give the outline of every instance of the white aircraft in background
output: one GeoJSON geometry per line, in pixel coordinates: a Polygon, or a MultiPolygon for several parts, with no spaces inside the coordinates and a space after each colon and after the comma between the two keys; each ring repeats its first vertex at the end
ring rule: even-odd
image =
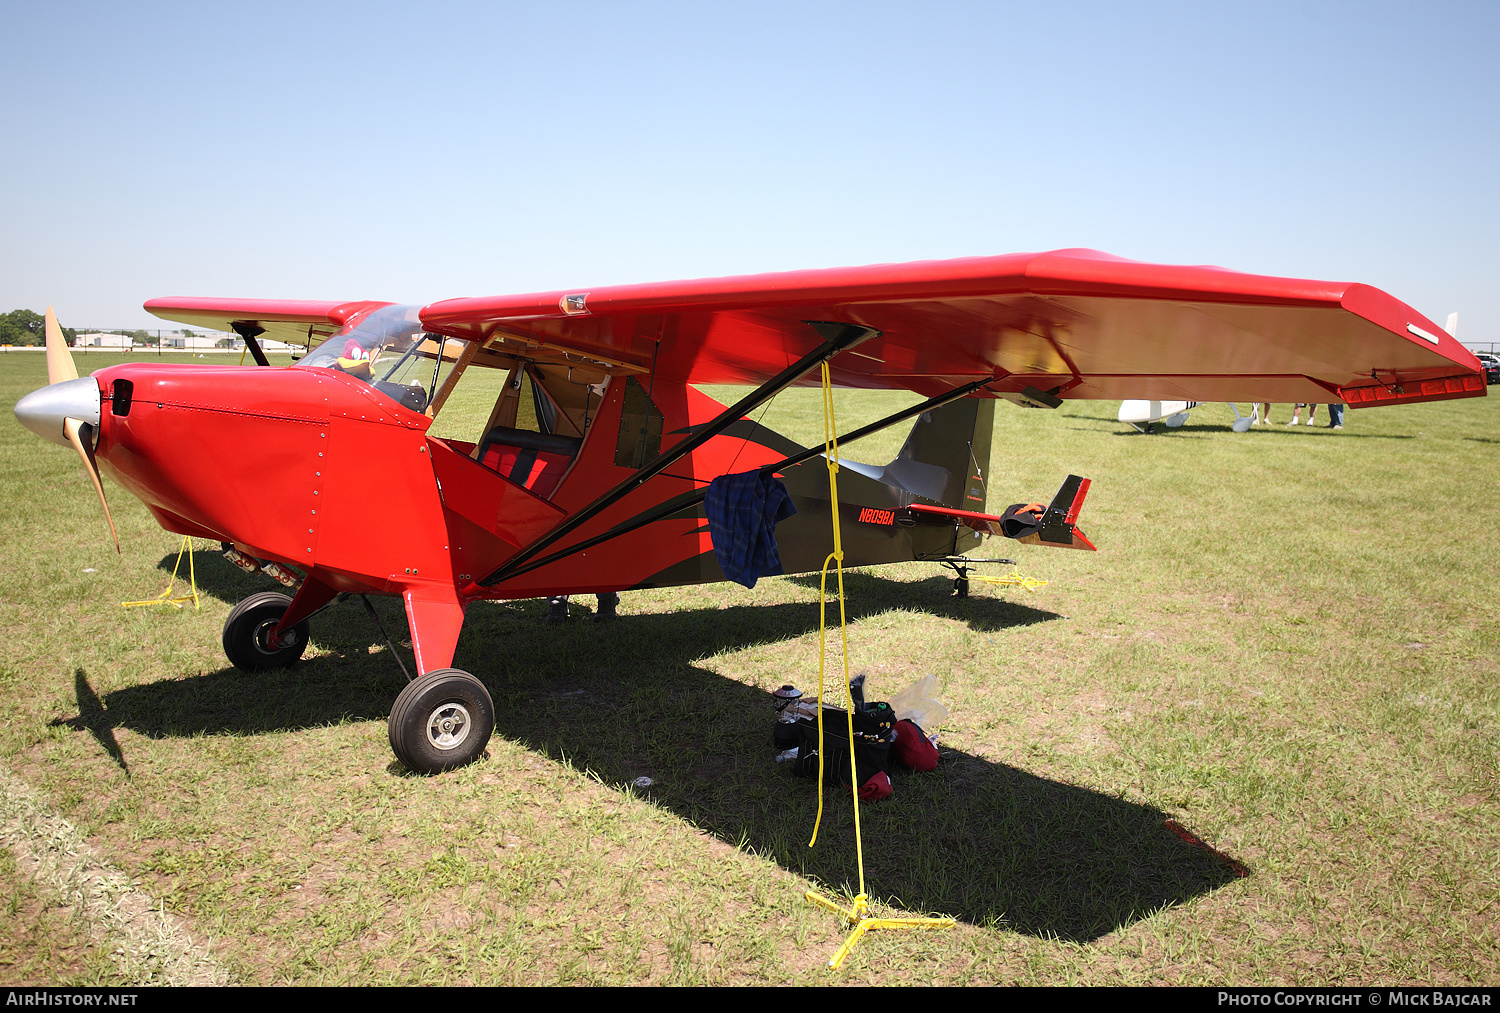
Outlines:
{"type": "MultiPolygon", "coordinates": [[[[1178,428],[1188,420],[1190,410],[1199,406],[1200,402],[1128,400],[1122,402],[1118,415],[1118,420],[1131,425],[1142,433],[1155,433],[1155,423],[1161,422],[1170,428],[1178,428]]],[[[1251,416],[1242,416],[1236,404],[1228,403],[1236,418],[1231,427],[1235,432],[1244,433],[1257,421],[1253,410],[1251,416]]]]}

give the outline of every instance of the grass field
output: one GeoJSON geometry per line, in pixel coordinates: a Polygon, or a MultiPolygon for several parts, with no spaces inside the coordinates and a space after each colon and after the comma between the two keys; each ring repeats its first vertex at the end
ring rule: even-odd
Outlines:
{"type": "MultiPolygon", "coordinates": [[[[1349,412],[1344,431],[1275,425],[1236,436],[1226,406],[1207,405],[1171,435],[1141,436],[1114,421],[1115,403],[1070,403],[1053,413],[998,406],[990,507],[1049,495],[1069,471],[1095,480],[1081,523],[1099,553],[1002,546],[1048,585],[1033,594],[981,584],[963,601],[932,565],[858,571],[849,579],[852,657],[879,699],[932,672],[952,713],[936,773],[896,775],[892,800],[862,809],[869,894],[878,913],[952,914],[954,930],[870,935],[840,973],[825,970],[842,926],[801,897],[810,886],[848,896],[854,879],[851,807],[833,800],[816,849],[807,848],[816,804],[812,786],[771,763],[769,689],[816,682],[816,577],[625,594],[616,624],[587,622],[588,597],[564,629],[542,626],[543,602],[474,605],[455,663],[487,682],[499,720],[485,760],[440,778],[408,777],[391,761],[384,720],[404,678],[359,607],[320,615],[307,658],[289,671],[251,677],[226,667],[219,632],[231,604],[271,582],[240,573],[202,542],[195,553],[202,610],[121,609],[162,589],[178,546],[133,499],[110,487],[124,554],[117,558],[77,458],[15,425],[8,408],[45,379],[41,355],[0,355],[5,597],[0,644],[0,771],[33,790],[207,950],[231,980],[255,984],[582,983],[1491,984],[1500,980],[1499,546],[1500,400],[1484,399],[1349,412]],[[1215,849],[1193,847],[1163,825],[1170,818],[1215,849]]],[[[156,981],[73,901],[0,851],[0,982],[156,981]]],[[[806,442],[822,431],[815,390],[779,397],[765,420],[806,442]]],[[[891,396],[841,394],[848,427],[881,414],[891,396]]],[[[405,636],[399,607],[378,602],[387,629],[405,636]]],[[[889,458],[900,435],[851,454],[889,458]]]]}

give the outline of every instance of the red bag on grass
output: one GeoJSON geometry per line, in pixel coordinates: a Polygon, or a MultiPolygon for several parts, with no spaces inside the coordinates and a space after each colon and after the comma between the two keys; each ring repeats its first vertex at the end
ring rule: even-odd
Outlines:
{"type": "Polygon", "coordinates": [[[909,720],[901,720],[895,724],[895,738],[890,749],[890,758],[918,772],[930,772],[936,768],[938,761],[938,751],[919,726],[909,720]]]}

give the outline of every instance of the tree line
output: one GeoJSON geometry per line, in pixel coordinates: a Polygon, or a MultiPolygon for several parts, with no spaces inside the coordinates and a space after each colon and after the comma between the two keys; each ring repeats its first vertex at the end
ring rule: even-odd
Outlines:
{"type": "MultiPolygon", "coordinates": [[[[0,316],[0,345],[39,346],[45,344],[45,320],[44,316],[28,309],[16,309],[0,316]]],[[[133,331],[119,330],[107,332],[131,337],[134,344],[146,344],[154,340],[151,334],[141,328],[133,331]]],[[[76,328],[60,327],[65,339],[71,345],[77,336],[76,328]]],[[[191,332],[183,331],[184,335],[191,336],[191,332]]]]}
{"type": "MultiPolygon", "coordinates": [[[[21,345],[41,345],[45,343],[44,316],[27,309],[17,309],[0,316],[0,344],[21,345]]],[[[77,332],[70,328],[62,328],[63,332],[70,344],[77,332]]]]}

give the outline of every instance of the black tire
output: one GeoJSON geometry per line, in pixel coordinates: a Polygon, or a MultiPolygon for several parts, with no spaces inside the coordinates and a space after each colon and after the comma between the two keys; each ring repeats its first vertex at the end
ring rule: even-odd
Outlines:
{"type": "Polygon", "coordinates": [[[301,658],[309,639],[309,624],[305,620],[292,628],[290,643],[272,648],[268,638],[270,631],[285,613],[291,602],[288,596],[275,592],[263,592],[249,596],[234,607],[227,619],[223,630],[222,643],[226,657],[235,668],[249,672],[288,667],[301,658]]]}
{"type": "Polygon", "coordinates": [[[435,774],[466,765],[482,755],[494,728],[494,707],[489,693],[478,679],[466,672],[454,668],[430,671],[408,684],[398,696],[392,708],[388,723],[389,742],[397,758],[412,771],[423,774],[435,774]]]}

